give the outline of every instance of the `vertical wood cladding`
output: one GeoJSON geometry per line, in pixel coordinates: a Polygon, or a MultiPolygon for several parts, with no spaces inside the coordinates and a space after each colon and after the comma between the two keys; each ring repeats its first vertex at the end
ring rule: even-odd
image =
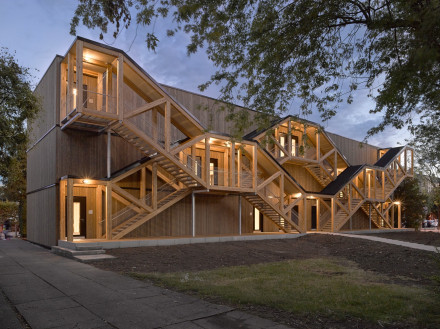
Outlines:
{"type": "MultiPolygon", "coordinates": [[[[352,230],[354,230],[369,229],[369,221],[368,217],[362,210],[358,210],[352,217],[351,219],[352,223],[352,230]]],[[[341,229],[341,231],[351,230],[350,229],[350,219],[341,229]]],[[[376,227],[373,223],[372,225],[372,229],[376,228],[376,227]]]]}
{"type": "MultiPolygon", "coordinates": [[[[239,235],[239,196],[235,195],[210,195],[196,194],[195,198],[196,202],[196,236],[217,235],[239,235]]],[[[192,236],[192,196],[189,195],[178,203],[164,211],[126,236],[126,238],[137,238],[167,236],[192,236]]],[[[242,204],[241,210],[242,216],[242,234],[252,233],[253,227],[252,206],[242,197],[242,204]]]]}
{"type": "Polygon", "coordinates": [[[57,213],[58,187],[56,186],[27,195],[27,240],[48,246],[56,245],[58,234],[57,213]]]}
{"type": "Polygon", "coordinates": [[[340,151],[347,159],[350,165],[357,165],[366,164],[373,165],[377,160],[377,153],[378,149],[377,147],[348,138],[342,136],[327,132],[327,134],[332,140],[340,151]]]}

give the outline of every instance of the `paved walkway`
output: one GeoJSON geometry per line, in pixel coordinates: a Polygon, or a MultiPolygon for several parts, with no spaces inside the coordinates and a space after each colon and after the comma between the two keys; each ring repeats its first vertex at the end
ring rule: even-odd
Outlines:
{"type": "Polygon", "coordinates": [[[421,244],[390,239],[378,237],[376,236],[366,235],[354,234],[334,233],[325,233],[328,234],[342,236],[346,237],[362,239],[380,242],[390,244],[401,246],[414,249],[429,251],[433,252],[437,252],[437,249],[440,250],[440,248],[438,247],[421,244]]]}
{"type": "Polygon", "coordinates": [[[156,287],[148,283],[136,280],[111,272],[100,270],[91,266],[58,256],[45,249],[21,240],[0,240],[0,328],[31,328],[35,329],[64,328],[152,328],[185,329],[255,328],[286,329],[288,327],[251,315],[238,311],[226,306],[212,304],[193,297],[156,287]]]}

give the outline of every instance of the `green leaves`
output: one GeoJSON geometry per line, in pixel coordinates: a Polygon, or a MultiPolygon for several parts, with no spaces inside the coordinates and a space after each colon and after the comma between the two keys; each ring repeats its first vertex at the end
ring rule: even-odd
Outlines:
{"type": "MultiPolygon", "coordinates": [[[[115,26],[114,36],[118,35],[121,25],[128,27],[131,21],[130,11],[137,11],[137,24],[150,25],[156,17],[165,17],[172,13],[176,27],[169,29],[168,35],[173,36],[176,31],[183,30],[191,36],[187,49],[189,55],[204,47],[209,58],[218,69],[205,86],[215,82],[221,85],[222,101],[240,101],[268,117],[284,114],[292,102],[298,102],[303,115],[317,110],[325,121],[333,117],[342,101],[353,102],[352,92],[358,89],[368,89],[370,97],[374,97],[376,105],[370,112],[384,114],[382,123],[368,131],[370,136],[389,126],[400,128],[407,125],[414,129],[413,117],[414,113],[430,115],[438,112],[440,108],[439,88],[440,84],[440,1],[414,0],[398,0],[394,1],[378,0],[259,0],[163,0],[159,2],[144,0],[80,0],[71,23],[73,34],[80,21],[89,28],[98,28],[103,33],[107,33],[109,22],[115,26]]],[[[160,41],[152,34],[147,34],[146,41],[148,48],[154,50],[160,41]]]]}

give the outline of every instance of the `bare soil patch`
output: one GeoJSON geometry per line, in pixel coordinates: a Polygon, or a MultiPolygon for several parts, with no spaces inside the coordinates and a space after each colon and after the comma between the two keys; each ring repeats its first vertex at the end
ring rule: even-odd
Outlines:
{"type": "Polygon", "coordinates": [[[372,234],[367,235],[373,235],[379,237],[390,239],[410,242],[433,246],[440,247],[440,234],[438,230],[434,231],[423,231],[415,232],[417,231],[401,232],[392,232],[372,234]]]}
{"type": "MultiPolygon", "coordinates": [[[[420,284],[432,284],[431,278],[438,270],[434,260],[435,253],[370,241],[346,237],[318,234],[310,234],[296,239],[289,239],[233,242],[167,246],[116,249],[108,250],[107,253],[117,257],[116,259],[92,262],[94,266],[107,270],[122,272],[138,272],[142,273],[196,271],[212,269],[220,267],[246,265],[295,259],[334,257],[346,259],[356,262],[360,268],[367,270],[385,274],[399,282],[405,277],[410,278],[413,283],[420,284]]],[[[380,236],[385,237],[385,233],[380,236]]]]}
{"type": "MultiPolygon", "coordinates": [[[[108,250],[107,253],[116,256],[116,259],[91,263],[101,269],[125,273],[134,272],[143,273],[160,272],[158,273],[208,270],[223,267],[246,265],[295,259],[320,258],[325,258],[329,257],[354,261],[361,269],[387,275],[388,279],[383,279],[388,283],[428,286],[433,284],[431,277],[439,273],[438,266],[434,260],[435,253],[382,243],[346,237],[318,234],[311,234],[295,239],[250,241],[152,247],[118,249],[108,250]]],[[[306,318],[297,316],[288,312],[263,306],[249,305],[230,305],[247,312],[270,319],[276,322],[285,324],[294,328],[330,328],[339,329],[360,328],[371,329],[375,328],[404,329],[415,328],[411,325],[374,323],[364,320],[347,316],[344,320],[310,314],[306,318]]],[[[419,235],[414,232],[405,232],[406,241],[412,241],[419,235]]],[[[216,303],[224,303],[223,300],[214,297],[206,299],[216,303]]],[[[381,237],[388,236],[381,233],[381,237]]]]}

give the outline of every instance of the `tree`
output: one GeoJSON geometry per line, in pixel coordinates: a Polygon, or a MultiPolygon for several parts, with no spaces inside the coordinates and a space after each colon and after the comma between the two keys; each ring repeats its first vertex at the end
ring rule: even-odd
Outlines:
{"type": "MultiPolygon", "coordinates": [[[[377,104],[371,113],[384,112],[382,123],[369,130],[369,135],[379,132],[387,126],[401,128],[407,125],[415,129],[419,124],[413,120],[415,116],[420,117],[425,124],[436,122],[432,118],[438,115],[440,106],[440,2],[436,0],[262,0],[163,0],[159,1],[137,0],[80,0],[71,22],[71,33],[75,35],[77,26],[81,21],[87,28],[100,28],[102,38],[108,31],[109,25],[114,27],[113,36],[117,36],[122,28],[128,28],[132,21],[131,11],[136,11],[136,24],[148,26],[155,22],[156,18],[172,14],[176,25],[167,32],[171,36],[180,29],[191,35],[191,42],[187,47],[188,53],[193,53],[203,47],[218,70],[205,85],[199,86],[202,90],[212,83],[222,83],[222,101],[238,100],[261,113],[258,119],[263,126],[271,116],[284,114],[293,100],[302,100],[300,105],[303,115],[317,109],[325,121],[335,115],[339,102],[353,102],[353,91],[363,88],[367,88],[377,104]]],[[[146,34],[147,47],[154,50],[160,42],[154,32],[146,34]]]]}
{"type": "Polygon", "coordinates": [[[424,209],[427,205],[427,196],[420,191],[419,182],[416,178],[407,178],[395,189],[394,196],[395,200],[399,200],[402,205],[402,217],[406,227],[419,228],[423,220],[425,213],[424,209]]]}
{"type": "MultiPolygon", "coordinates": [[[[5,48],[0,49],[0,178],[3,184],[2,189],[2,198],[19,203],[22,210],[26,197],[26,147],[28,142],[27,121],[33,119],[37,114],[40,107],[40,102],[38,97],[31,90],[29,69],[19,65],[13,55],[9,53],[5,48]]],[[[20,216],[21,220],[25,219],[20,216]]]]}

